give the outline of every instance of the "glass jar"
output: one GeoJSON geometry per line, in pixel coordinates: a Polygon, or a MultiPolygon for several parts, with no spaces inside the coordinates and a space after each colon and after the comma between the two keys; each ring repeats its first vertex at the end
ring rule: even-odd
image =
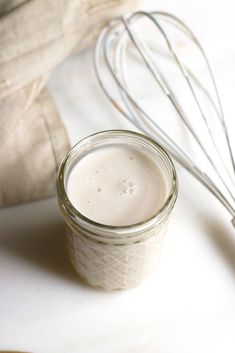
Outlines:
{"type": "Polygon", "coordinates": [[[69,254],[74,267],[80,276],[93,286],[100,287],[108,290],[121,289],[137,286],[155,269],[160,256],[163,239],[169,219],[176,201],[178,188],[175,168],[170,158],[160,145],[148,137],[135,132],[123,130],[108,130],[89,136],[72,147],[63,160],[58,171],[57,186],[58,202],[67,226],[67,235],[69,254]],[[71,203],[66,192],[67,181],[70,173],[76,163],[87,154],[98,148],[115,144],[119,144],[138,149],[147,153],[156,160],[164,176],[167,189],[167,198],[159,211],[151,217],[141,222],[126,226],[109,226],[92,221],[79,212],[71,203]]]}

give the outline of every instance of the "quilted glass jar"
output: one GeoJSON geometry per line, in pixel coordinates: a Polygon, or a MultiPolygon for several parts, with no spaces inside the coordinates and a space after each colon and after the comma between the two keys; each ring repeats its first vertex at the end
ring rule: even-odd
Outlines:
{"type": "Polygon", "coordinates": [[[164,236],[177,196],[177,179],[174,165],[166,152],[154,141],[150,138],[132,131],[118,130],[109,130],[92,135],[81,141],[72,148],[65,157],[60,166],[57,179],[57,186],[58,202],[67,226],[66,233],[70,258],[76,271],[84,279],[91,285],[109,290],[130,288],[138,285],[150,274],[155,270],[161,251],[164,236]],[[167,198],[159,211],[150,218],[138,223],[125,226],[111,226],[94,222],[79,212],[71,203],[66,192],[66,187],[69,175],[75,164],[85,155],[100,147],[108,146],[108,145],[123,144],[146,152],[158,160],[167,185],[167,198]]]}

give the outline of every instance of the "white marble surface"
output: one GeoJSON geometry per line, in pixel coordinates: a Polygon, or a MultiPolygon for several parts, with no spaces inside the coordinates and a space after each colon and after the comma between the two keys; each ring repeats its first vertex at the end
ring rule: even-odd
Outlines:
{"type": "MultiPolygon", "coordinates": [[[[95,290],[80,282],[70,265],[65,247],[63,224],[54,199],[0,210],[0,278],[1,282],[0,299],[0,350],[12,350],[42,353],[111,353],[158,353],[233,353],[235,349],[235,235],[227,213],[218,202],[184,171],[178,167],[180,190],[177,206],[166,238],[163,255],[158,269],[155,274],[142,285],[132,290],[110,293],[95,290]]],[[[98,89],[93,72],[91,50],[70,59],[55,71],[49,85],[73,142],[95,131],[112,128],[131,128],[112,109],[98,89]]],[[[170,10],[192,25],[206,47],[217,75],[224,107],[231,129],[235,127],[234,121],[235,51],[233,36],[235,30],[233,0],[218,1],[206,0],[191,1],[180,0],[176,2],[166,1],[155,1],[157,8],[170,10]]]]}

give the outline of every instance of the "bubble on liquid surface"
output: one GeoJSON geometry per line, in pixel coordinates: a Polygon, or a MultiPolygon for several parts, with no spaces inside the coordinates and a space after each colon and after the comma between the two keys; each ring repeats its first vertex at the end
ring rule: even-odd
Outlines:
{"type": "Polygon", "coordinates": [[[101,192],[103,190],[100,188],[101,187],[97,188],[97,192],[101,192]]]}
{"type": "Polygon", "coordinates": [[[122,179],[122,180],[118,185],[120,189],[120,193],[119,194],[120,196],[126,194],[134,194],[136,192],[139,185],[139,184],[134,181],[135,180],[122,179]]]}

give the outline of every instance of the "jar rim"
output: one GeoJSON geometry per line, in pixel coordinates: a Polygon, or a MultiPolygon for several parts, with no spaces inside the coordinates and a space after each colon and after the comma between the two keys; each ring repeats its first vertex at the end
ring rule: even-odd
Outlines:
{"type": "Polygon", "coordinates": [[[148,136],[134,131],[121,129],[112,129],[110,130],[104,130],[90,135],[82,139],[71,147],[63,159],[58,170],[56,182],[57,193],[60,206],[62,206],[62,210],[68,212],[72,217],[80,220],[82,225],[86,228],[92,226],[98,229],[111,232],[120,231],[123,233],[134,231],[136,232],[140,228],[144,226],[151,227],[156,221],[160,223],[174,206],[178,193],[178,183],[176,171],[173,163],[169,155],[161,145],[148,136]],[[85,216],[75,208],[69,199],[65,187],[65,169],[67,163],[77,150],[78,148],[94,138],[99,136],[102,137],[121,137],[128,136],[140,139],[153,147],[164,157],[164,161],[170,169],[172,176],[171,188],[167,197],[161,208],[150,217],[142,221],[128,225],[118,226],[103,224],[95,221],[85,216]]]}

